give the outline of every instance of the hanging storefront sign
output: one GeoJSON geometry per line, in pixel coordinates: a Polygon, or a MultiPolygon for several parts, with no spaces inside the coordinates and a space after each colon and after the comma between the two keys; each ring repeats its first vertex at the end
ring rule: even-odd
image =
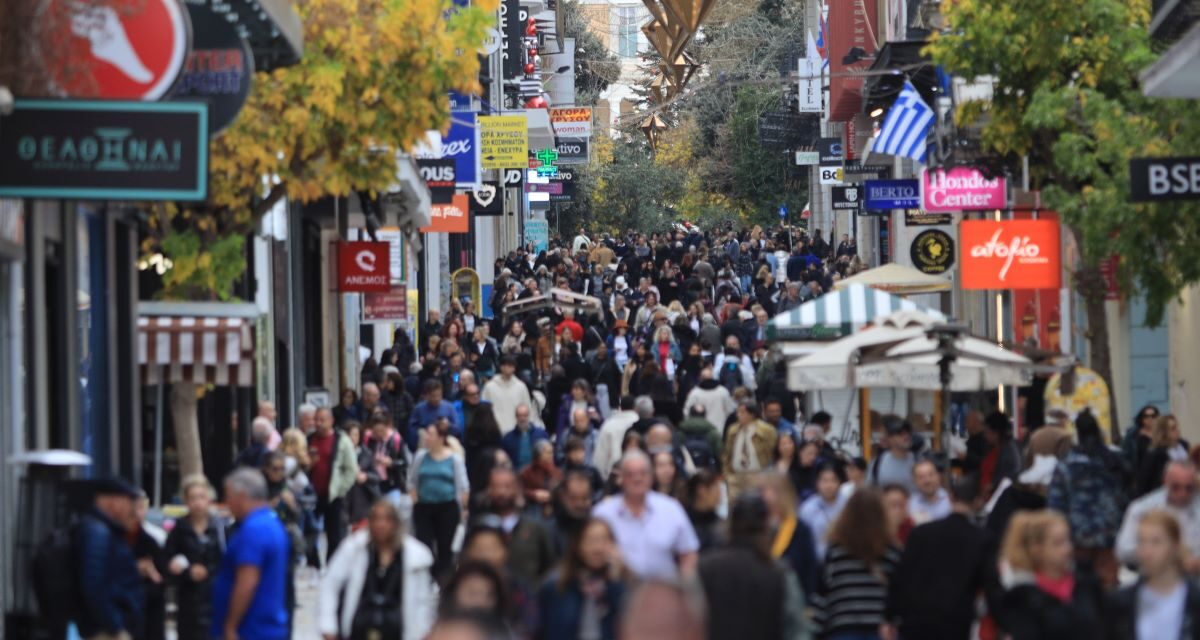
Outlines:
{"type": "Polygon", "coordinates": [[[872,180],[881,180],[887,178],[891,172],[891,167],[887,165],[863,165],[860,160],[851,161],[847,160],[843,167],[843,179],[847,182],[862,183],[869,179],[872,180]]]}
{"type": "Polygon", "coordinates": [[[557,174],[550,179],[551,184],[557,184],[561,186],[561,192],[550,195],[550,203],[560,203],[573,202],[576,194],[576,169],[572,167],[562,167],[557,174]]]}
{"type": "Polygon", "coordinates": [[[555,135],[568,138],[585,138],[592,136],[592,128],[593,116],[591,107],[562,107],[549,109],[550,119],[555,135]]]}
{"type": "Polygon", "coordinates": [[[450,204],[436,204],[431,207],[431,225],[419,229],[423,232],[430,233],[436,232],[441,233],[468,233],[470,228],[469,219],[470,206],[467,195],[455,195],[450,204]]]}
{"type": "Polygon", "coordinates": [[[390,242],[343,241],[337,243],[338,267],[338,292],[385,292],[391,290],[390,257],[390,242]]]}
{"type": "Polygon", "coordinates": [[[1007,187],[1004,177],[987,178],[977,169],[965,167],[957,167],[947,171],[940,169],[931,171],[926,169],[921,172],[921,195],[922,209],[929,212],[954,212],[968,210],[990,210],[1007,208],[1007,187]]]}
{"type": "Polygon", "coordinates": [[[435,160],[425,159],[418,159],[417,163],[420,174],[430,191],[432,202],[436,205],[450,203],[455,193],[456,181],[456,164],[454,160],[448,159],[435,160]]]}
{"type": "Polygon", "coordinates": [[[218,15],[207,2],[188,1],[186,5],[193,29],[193,40],[183,70],[171,92],[172,99],[206,100],[209,104],[210,135],[214,135],[231,124],[240,112],[249,95],[254,74],[253,55],[248,43],[241,38],[234,24],[228,21],[223,13],[218,15]]]}
{"type": "Polygon", "coordinates": [[[949,213],[930,213],[922,211],[918,209],[907,209],[905,212],[905,222],[906,226],[947,226],[953,224],[954,219],[954,215],[949,213]]]}
{"type": "Polygon", "coordinates": [[[503,205],[500,186],[497,182],[485,182],[469,193],[470,199],[469,206],[471,215],[476,217],[485,216],[500,216],[503,212],[503,205]]]}
{"type": "Polygon", "coordinates": [[[479,182],[481,174],[480,131],[478,124],[478,114],[458,112],[452,114],[452,122],[450,130],[442,139],[442,147],[438,157],[453,159],[456,164],[456,187],[464,189],[474,188],[479,182]]]}
{"type": "Polygon", "coordinates": [[[59,94],[71,97],[128,100],[159,100],[174,85],[184,65],[191,35],[188,15],[177,0],[107,0],[102,3],[77,2],[73,0],[51,0],[43,7],[44,15],[36,22],[43,27],[39,39],[44,50],[52,54],[44,56],[50,78],[59,94]]]}
{"type": "Polygon", "coordinates": [[[503,75],[505,79],[514,79],[523,76],[524,54],[524,34],[526,27],[527,11],[521,7],[519,0],[503,0],[499,6],[500,22],[501,48],[503,59],[503,75]]]}
{"type": "Polygon", "coordinates": [[[817,147],[819,155],[819,164],[822,166],[841,166],[845,159],[845,146],[840,137],[819,138],[817,147]]]}
{"type": "Polygon", "coordinates": [[[859,210],[861,202],[861,191],[860,187],[854,186],[846,186],[842,187],[833,187],[832,192],[832,208],[835,210],[859,210]]]}
{"type": "Polygon", "coordinates": [[[588,163],[590,152],[590,139],[586,138],[560,138],[556,140],[556,150],[558,154],[557,165],[584,165],[588,163]]]}
{"type": "Polygon", "coordinates": [[[802,113],[822,113],[822,74],[821,69],[823,65],[815,40],[811,32],[806,32],[806,56],[799,59],[798,111],[802,113]]]}
{"type": "Polygon", "coordinates": [[[910,254],[914,267],[923,273],[938,275],[946,273],[955,263],[955,252],[954,241],[947,232],[939,229],[930,229],[920,233],[914,238],[910,247],[910,254]]]}
{"type": "Polygon", "coordinates": [[[401,285],[392,287],[389,291],[364,293],[362,304],[362,323],[401,322],[407,320],[407,288],[401,285]]]}
{"type": "Polygon", "coordinates": [[[865,185],[865,208],[872,210],[913,209],[920,206],[920,196],[919,183],[915,178],[906,180],[866,180],[865,185]]]}
{"type": "Polygon", "coordinates": [[[0,117],[0,196],[64,199],[202,201],[206,199],[208,179],[208,140],[207,105],[200,103],[164,103],[111,101],[17,100],[12,114],[0,117]]]}
{"type": "Polygon", "coordinates": [[[512,116],[479,116],[480,140],[480,155],[483,169],[501,169],[526,166],[528,162],[529,148],[528,121],[525,115],[516,115],[512,116]]]}
{"type": "Polygon", "coordinates": [[[1010,220],[1006,221],[963,221],[960,225],[960,239],[962,246],[962,285],[964,289],[1058,289],[1061,285],[1060,228],[1056,220],[1010,220]]]}
{"type": "Polygon", "coordinates": [[[1130,160],[1131,202],[1141,202],[1183,200],[1193,200],[1200,199],[1200,157],[1179,157],[1177,158],[1134,158],[1130,160]]]}
{"type": "Polygon", "coordinates": [[[795,154],[795,164],[798,166],[816,166],[819,162],[819,153],[815,151],[797,151],[795,154]]]}

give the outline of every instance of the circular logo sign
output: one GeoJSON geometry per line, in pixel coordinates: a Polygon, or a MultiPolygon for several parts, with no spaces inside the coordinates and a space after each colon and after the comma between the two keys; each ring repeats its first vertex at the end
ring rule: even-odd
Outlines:
{"type": "Polygon", "coordinates": [[[954,241],[946,232],[936,229],[930,229],[922,232],[915,237],[910,248],[910,253],[913,264],[920,271],[927,274],[944,274],[955,262],[955,252],[954,241]]]}
{"type": "Polygon", "coordinates": [[[171,88],[183,67],[188,47],[190,27],[187,17],[177,0],[110,0],[98,5],[72,0],[50,0],[46,8],[51,18],[44,21],[45,31],[40,39],[43,46],[50,48],[57,53],[48,59],[49,72],[59,92],[70,97],[139,100],[158,100],[171,88]]]}
{"type": "Polygon", "coordinates": [[[248,44],[240,37],[234,24],[228,21],[224,14],[215,13],[208,3],[188,2],[187,7],[193,31],[193,41],[182,72],[171,92],[173,98],[206,100],[209,104],[209,134],[217,133],[233,122],[248,98],[254,73],[252,52],[248,44]]]}

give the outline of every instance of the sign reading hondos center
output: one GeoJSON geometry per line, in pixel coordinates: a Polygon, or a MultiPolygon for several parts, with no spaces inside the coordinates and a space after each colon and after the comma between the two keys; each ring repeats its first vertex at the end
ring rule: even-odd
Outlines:
{"type": "Polygon", "coordinates": [[[947,171],[942,169],[930,170],[923,170],[921,174],[921,195],[922,209],[933,213],[969,210],[985,210],[1004,209],[1007,205],[1007,192],[1005,179],[1001,177],[987,178],[977,169],[965,167],[957,167],[947,171]]]}
{"type": "Polygon", "coordinates": [[[514,116],[482,116],[478,117],[480,129],[480,153],[483,169],[501,169],[526,166],[528,162],[529,147],[527,118],[523,115],[514,116]]]}

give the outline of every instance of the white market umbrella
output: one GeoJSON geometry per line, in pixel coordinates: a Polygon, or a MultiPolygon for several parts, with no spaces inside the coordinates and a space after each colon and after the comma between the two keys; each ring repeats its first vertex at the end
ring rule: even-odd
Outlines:
{"type": "Polygon", "coordinates": [[[941,312],[924,307],[904,298],[860,284],[850,284],[824,294],[789,311],[778,314],[767,323],[767,340],[786,343],[822,341],[851,335],[869,325],[877,323],[890,314],[904,310],[921,312],[937,320],[945,322],[946,318],[941,312]]]}
{"type": "Polygon", "coordinates": [[[953,287],[949,278],[924,273],[914,268],[894,263],[889,263],[882,266],[864,271],[833,284],[835,290],[858,284],[891,293],[903,295],[931,293],[947,291],[953,287]]]}

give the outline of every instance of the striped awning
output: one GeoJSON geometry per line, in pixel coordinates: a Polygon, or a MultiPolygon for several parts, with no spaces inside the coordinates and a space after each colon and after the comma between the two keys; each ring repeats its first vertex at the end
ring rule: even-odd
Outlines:
{"type": "Polygon", "coordinates": [[[852,284],[803,304],[770,320],[767,327],[767,340],[788,341],[808,341],[831,340],[846,336],[871,323],[896,311],[905,310],[920,311],[940,321],[946,321],[945,315],[940,312],[923,307],[903,298],[859,284],[852,284]]]}
{"type": "Polygon", "coordinates": [[[189,382],[230,386],[253,386],[254,376],[253,319],[237,317],[215,317],[144,315],[138,318],[138,357],[143,384],[150,385],[162,383],[189,382]]]}

